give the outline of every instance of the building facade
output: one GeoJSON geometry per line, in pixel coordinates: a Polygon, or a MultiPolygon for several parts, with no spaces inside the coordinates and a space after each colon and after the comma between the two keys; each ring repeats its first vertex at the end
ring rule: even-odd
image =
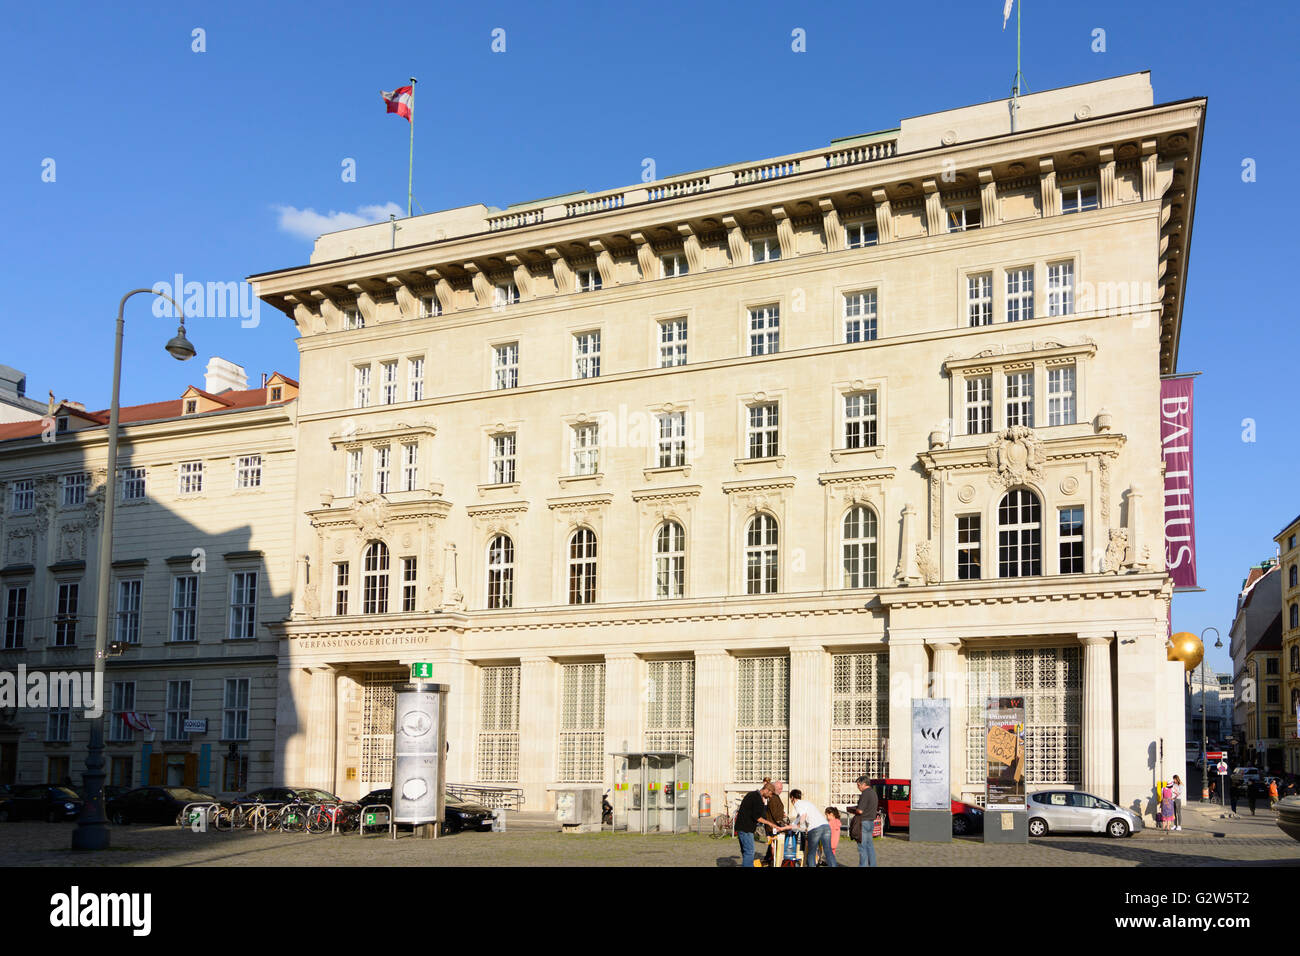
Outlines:
{"type": "Polygon", "coordinates": [[[557,782],[611,783],[610,752],[663,748],[693,755],[696,787],[715,799],[769,776],[788,779],[816,801],[847,801],[858,773],[910,776],[910,699],[933,695],[951,700],[953,792],[977,800],[983,795],[985,697],[1026,698],[1029,783],[1078,787],[1148,810],[1156,777],[1181,770],[1184,739],[1182,666],[1165,658],[1171,584],[1164,567],[1161,509],[1160,375],[1174,372],[1205,101],[1155,105],[1146,73],[1023,97],[1014,134],[1003,101],[907,119],[896,129],[834,142],[832,147],[595,194],[581,193],[501,209],[473,206],[320,237],[309,264],[251,277],[260,298],[291,316],[301,338],[297,583],[280,659],[277,770],[282,779],[356,796],[390,781],[392,687],[423,661],[450,687],[448,777],[522,788],[534,808],[557,782]]]}
{"type": "MultiPolygon", "coordinates": [[[[297,382],[277,373],[259,388],[246,388],[239,367],[214,358],[206,389],[191,387],[178,399],[122,408],[116,481],[110,484],[107,457],[107,411],[89,412],[63,402],[43,420],[0,425],[0,539],[4,547],[0,578],[4,618],[0,670],[14,674],[89,672],[93,664],[99,537],[105,494],[116,493],[110,604],[110,647],[103,690],[108,783],[119,786],[183,785],[229,796],[273,781],[278,639],[267,627],[288,617],[291,590],[297,382]]],[[[26,698],[0,710],[0,783],[81,782],[88,740],[85,706],[26,698]]]]}
{"type": "Polygon", "coordinates": [[[1234,721],[1237,761],[1269,768],[1281,763],[1281,734],[1283,681],[1281,672],[1282,596],[1282,570],[1275,558],[1250,568],[1237,598],[1237,609],[1230,632],[1230,652],[1233,662],[1234,700],[1234,721]]]}
{"type": "Polygon", "coordinates": [[[1300,516],[1298,516],[1274,538],[1277,545],[1282,576],[1280,668],[1282,672],[1281,698],[1284,709],[1281,718],[1281,746],[1283,751],[1284,769],[1287,773],[1300,774],[1300,666],[1300,516]]]}

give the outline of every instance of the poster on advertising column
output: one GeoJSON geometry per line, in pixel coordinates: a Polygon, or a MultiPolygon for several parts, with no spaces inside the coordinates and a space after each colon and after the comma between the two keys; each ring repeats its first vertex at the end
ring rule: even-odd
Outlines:
{"type": "Polygon", "coordinates": [[[1166,566],[1176,588],[1193,588],[1197,587],[1193,473],[1193,379],[1189,377],[1162,379],[1160,407],[1161,451],[1165,469],[1162,519],[1166,566]]]}
{"type": "Polygon", "coordinates": [[[949,742],[949,701],[945,699],[913,699],[912,704],[912,772],[910,804],[912,810],[947,810],[951,809],[949,742]]]}
{"type": "Polygon", "coordinates": [[[986,810],[1022,811],[1026,809],[1025,764],[1025,712],[1024,699],[1019,697],[989,697],[986,706],[986,810]]]}

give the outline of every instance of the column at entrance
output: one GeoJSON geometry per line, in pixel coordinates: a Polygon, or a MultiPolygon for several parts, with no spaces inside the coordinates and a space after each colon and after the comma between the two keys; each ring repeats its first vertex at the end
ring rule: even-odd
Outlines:
{"type": "Polygon", "coordinates": [[[926,640],[933,654],[933,672],[930,682],[930,697],[934,699],[948,699],[950,706],[950,782],[954,795],[958,795],[966,776],[966,725],[967,721],[966,676],[959,656],[960,640],[951,636],[926,640]]]}
{"type": "Polygon", "coordinates": [[[306,722],[307,732],[306,785],[334,792],[337,786],[335,761],[337,724],[337,673],[331,666],[310,668],[309,704],[306,722]]]}
{"type": "Polygon", "coordinates": [[[521,659],[519,741],[520,755],[519,780],[525,794],[525,807],[535,810],[551,809],[546,786],[556,778],[556,755],[559,708],[558,693],[559,665],[549,657],[521,659]]]}
{"type": "Polygon", "coordinates": [[[694,773],[696,794],[710,793],[713,813],[720,812],[725,805],[724,787],[730,778],[735,706],[734,660],[724,649],[695,649],[694,773]]]}
{"type": "Polygon", "coordinates": [[[889,705],[890,717],[889,776],[895,778],[910,778],[912,741],[911,716],[912,699],[926,697],[929,668],[928,657],[923,637],[896,637],[891,634],[888,638],[890,677],[889,705]]]}
{"type": "Polygon", "coordinates": [[[805,797],[821,807],[827,805],[830,797],[826,790],[830,774],[830,657],[821,646],[809,648],[791,648],[790,657],[789,747],[789,787],[803,790],[805,797]]]}
{"type": "Polygon", "coordinates": [[[1114,719],[1110,645],[1112,639],[1110,635],[1081,635],[1080,640],[1084,647],[1083,699],[1082,718],[1082,773],[1084,790],[1107,800],[1115,799],[1114,760],[1114,719]]]}
{"type": "Polygon", "coordinates": [[[278,669],[276,712],[276,750],[274,774],[271,780],[257,782],[258,786],[296,782],[305,779],[307,742],[306,731],[310,702],[307,698],[310,681],[310,673],[301,667],[282,664],[278,669]]]}

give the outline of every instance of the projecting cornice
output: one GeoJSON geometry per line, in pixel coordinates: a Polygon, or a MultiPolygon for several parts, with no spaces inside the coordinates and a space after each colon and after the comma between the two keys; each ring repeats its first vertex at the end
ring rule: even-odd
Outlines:
{"type": "MultiPolygon", "coordinates": [[[[1045,461],[1058,461],[1102,456],[1112,459],[1117,458],[1127,440],[1124,434],[1109,433],[1042,439],[1039,433],[1034,433],[1036,442],[1041,449],[1045,461]]],[[[988,442],[977,445],[954,448],[935,448],[917,455],[927,474],[937,471],[980,469],[990,469],[990,451],[999,441],[998,435],[990,434],[988,442]]]]}
{"type": "Polygon", "coordinates": [[[1134,574],[1094,574],[1008,579],[992,579],[952,582],[879,591],[880,604],[885,608],[947,607],[1055,602],[1076,600],[1089,601],[1123,598],[1163,596],[1169,579],[1164,573],[1138,573],[1134,574]]]}

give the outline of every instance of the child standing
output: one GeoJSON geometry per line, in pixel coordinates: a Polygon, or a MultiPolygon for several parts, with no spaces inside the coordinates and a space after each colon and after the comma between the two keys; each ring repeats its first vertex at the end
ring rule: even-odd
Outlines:
{"type": "MultiPolygon", "coordinates": [[[[834,807],[827,807],[825,813],[830,827],[831,835],[831,852],[833,856],[837,854],[838,844],[842,827],[842,821],[840,811],[834,807]]],[[[829,865],[829,861],[825,862],[829,865]]]]}

